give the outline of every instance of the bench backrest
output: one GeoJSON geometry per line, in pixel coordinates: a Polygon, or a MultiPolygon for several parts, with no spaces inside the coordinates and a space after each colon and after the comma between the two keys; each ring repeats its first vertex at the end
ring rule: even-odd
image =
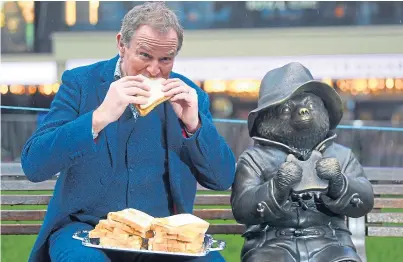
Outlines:
{"type": "MultiPolygon", "coordinates": [[[[399,226],[403,223],[403,213],[398,213],[399,209],[403,209],[403,168],[380,168],[366,167],[365,170],[367,176],[373,185],[374,191],[376,195],[374,210],[364,218],[359,220],[350,219],[353,229],[353,234],[365,234],[369,236],[403,236],[403,227],[399,226]]],[[[23,173],[19,164],[14,164],[2,165],[1,182],[2,194],[1,205],[47,205],[51,197],[52,191],[57,180],[57,176],[50,180],[38,183],[33,183],[27,180],[23,173]],[[21,194],[20,191],[49,191],[48,193],[42,194],[21,194]],[[18,191],[5,193],[8,191],[18,191]]],[[[195,205],[194,214],[205,220],[230,220],[223,224],[212,223],[209,229],[209,233],[222,234],[240,234],[244,232],[244,226],[236,223],[233,217],[230,205],[230,191],[215,192],[198,185],[198,193],[195,200],[195,205]]],[[[1,210],[1,216],[3,221],[42,221],[46,212],[46,206],[41,210],[1,210]]],[[[39,230],[40,224],[32,225],[2,225],[2,234],[36,234],[39,230]]]]}

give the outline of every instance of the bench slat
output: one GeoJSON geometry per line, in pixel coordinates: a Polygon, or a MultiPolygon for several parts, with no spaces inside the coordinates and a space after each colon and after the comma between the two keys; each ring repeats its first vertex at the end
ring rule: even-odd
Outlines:
{"type": "Polygon", "coordinates": [[[207,233],[212,234],[243,234],[245,231],[245,226],[240,224],[211,224],[207,232],[207,233]]]}
{"type": "MultiPolygon", "coordinates": [[[[43,220],[46,213],[46,210],[1,210],[2,220],[7,221],[20,221],[43,220]]],[[[195,209],[193,214],[201,218],[206,220],[208,219],[212,220],[217,219],[234,219],[231,209],[195,209]]],[[[403,223],[403,213],[369,213],[366,220],[370,223],[403,223]]]]}
{"type": "MultiPolygon", "coordinates": [[[[364,167],[365,175],[371,180],[375,181],[379,180],[388,181],[403,181],[403,168],[395,167],[364,167]]],[[[1,174],[2,178],[4,176],[12,177],[13,176],[25,176],[20,163],[16,162],[10,163],[2,163],[1,174]]]]}
{"type": "Polygon", "coordinates": [[[403,237],[403,227],[374,227],[370,226],[372,227],[368,227],[368,236],[383,237],[403,237]]]}
{"type": "Polygon", "coordinates": [[[368,223],[403,223],[403,213],[371,213],[367,215],[367,219],[368,223]]]}
{"type": "Polygon", "coordinates": [[[31,182],[27,180],[9,180],[11,181],[6,180],[2,180],[1,183],[1,189],[4,190],[53,190],[56,182],[56,180],[49,180],[41,182],[35,183],[31,182]]]}
{"type": "MultiPolygon", "coordinates": [[[[6,225],[2,224],[1,227],[2,235],[33,235],[38,233],[41,226],[40,224],[28,224],[24,225],[18,224],[11,225],[11,224],[6,225]]],[[[208,232],[210,234],[242,234],[246,228],[242,225],[238,224],[229,225],[225,224],[216,224],[214,225],[210,225],[208,232]]],[[[380,236],[385,237],[389,236],[398,237],[403,237],[403,227],[368,227],[368,236],[380,236]]]]}
{"type": "MultiPolygon", "coordinates": [[[[1,180],[1,186],[2,190],[53,190],[55,185],[56,181],[52,180],[36,183],[33,183],[27,180],[19,180],[7,181],[1,180]]],[[[376,194],[401,195],[403,195],[403,185],[395,185],[397,184],[390,185],[386,185],[380,184],[382,185],[373,185],[375,195],[376,194]]],[[[198,184],[197,186],[197,190],[202,191],[210,191],[210,190],[198,184]]]]}
{"type": "MultiPolygon", "coordinates": [[[[33,183],[29,181],[25,180],[18,181],[14,180],[15,181],[1,181],[1,186],[2,190],[53,190],[54,186],[56,182],[51,180],[37,183],[33,183]]],[[[392,185],[387,185],[382,184],[378,185],[373,185],[374,193],[380,195],[380,194],[397,195],[403,195],[403,185],[398,185],[394,184],[392,185]]],[[[205,188],[198,184],[197,190],[202,191],[209,191],[210,189],[205,188]]]]}
{"type": "Polygon", "coordinates": [[[0,163],[2,164],[1,171],[1,176],[25,176],[25,175],[22,169],[21,163],[15,162],[11,162],[13,163],[0,163]]]}
{"type": "MultiPolygon", "coordinates": [[[[2,190],[53,190],[56,182],[56,180],[49,180],[41,182],[35,183],[29,181],[25,179],[19,180],[8,180],[2,179],[1,184],[2,190]]],[[[375,194],[380,194],[403,195],[403,184],[377,184],[373,185],[375,194]]],[[[211,190],[204,187],[197,183],[197,190],[202,191],[209,191],[211,190]]],[[[398,181],[395,179],[391,179],[391,181],[398,181]]]]}
{"type": "MultiPolygon", "coordinates": [[[[51,195],[2,195],[1,202],[2,205],[47,205],[52,197],[51,195]]],[[[195,205],[230,205],[230,195],[197,195],[195,199],[195,205]]]]}
{"type": "Polygon", "coordinates": [[[4,221],[39,221],[43,220],[46,213],[46,210],[1,210],[1,220],[4,221]]]}
{"type": "MultiPolygon", "coordinates": [[[[375,184],[374,186],[373,184],[374,193],[378,195],[384,194],[391,195],[403,195],[403,184],[375,184]]],[[[197,190],[200,191],[210,191],[210,189],[208,189],[198,184],[197,186],[197,190]]]]}
{"type": "MultiPolygon", "coordinates": [[[[9,224],[5,225],[1,225],[1,235],[33,235],[38,234],[39,230],[40,230],[41,224],[9,224]]],[[[207,233],[212,234],[241,234],[245,231],[245,227],[243,225],[237,224],[230,225],[226,224],[215,224],[210,226],[207,233]]]]}
{"type": "Polygon", "coordinates": [[[53,196],[49,195],[2,195],[1,200],[1,204],[4,205],[46,205],[49,203],[50,199],[53,196]]]}
{"type": "Polygon", "coordinates": [[[209,219],[234,219],[231,209],[195,209],[194,211],[193,209],[193,214],[198,217],[206,220],[209,219]]]}
{"type": "MultiPolygon", "coordinates": [[[[39,220],[43,220],[47,210],[1,210],[2,221],[24,221],[39,220]]],[[[205,220],[210,219],[234,219],[231,209],[195,209],[193,214],[205,220]]]]}
{"type": "Polygon", "coordinates": [[[403,198],[375,198],[374,207],[375,208],[403,208],[403,198]]]}
{"type": "Polygon", "coordinates": [[[367,178],[372,181],[403,181],[403,168],[385,167],[364,167],[364,171],[367,178]]]}
{"type": "Polygon", "coordinates": [[[230,205],[230,195],[197,195],[195,199],[195,205],[230,205]]]}
{"type": "Polygon", "coordinates": [[[373,185],[373,189],[375,194],[380,195],[403,195],[403,185],[395,185],[380,184],[376,185],[373,185]]]}
{"type": "MultiPolygon", "coordinates": [[[[2,205],[48,205],[49,201],[52,196],[50,195],[2,195],[1,202],[2,205]]],[[[195,199],[195,205],[230,205],[230,195],[197,195],[195,199]]],[[[374,208],[403,208],[403,198],[375,198],[374,208]]]]}
{"type": "MultiPolygon", "coordinates": [[[[38,234],[41,224],[10,224],[4,225],[4,223],[1,227],[2,235],[33,235],[38,234]]],[[[245,230],[245,226],[238,224],[229,225],[225,224],[216,224],[214,225],[210,225],[208,232],[210,234],[242,234],[245,230]]],[[[368,236],[374,236],[385,237],[389,236],[396,237],[403,237],[403,227],[368,227],[368,236]]]]}
{"type": "Polygon", "coordinates": [[[39,230],[40,230],[41,224],[2,224],[1,227],[1,234],[4,235],[34,235],[38,234],[39,230]]]}

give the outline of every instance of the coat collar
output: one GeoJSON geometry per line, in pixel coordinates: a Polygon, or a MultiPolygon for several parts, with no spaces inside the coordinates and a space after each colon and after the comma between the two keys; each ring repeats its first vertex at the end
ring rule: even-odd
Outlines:
{"type": "MultiPolygon", "coordinates": [[[[304,158],[304,154],[301,152],[282,143],[254,136],[252,138],[256,143],[267,146],[273,146],[278,148],[290,154],[292,154],[298,157],[299,158],[304,158]]],[[[337,136],[334,132],[330,131],[327,135],[328,136],[313,149],[322,153],[333,144],[334,141],[337,136]]]]}

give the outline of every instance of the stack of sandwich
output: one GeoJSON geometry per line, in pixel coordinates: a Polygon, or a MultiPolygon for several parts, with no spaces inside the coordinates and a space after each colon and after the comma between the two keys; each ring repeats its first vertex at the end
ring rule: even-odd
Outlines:
{"type": "Polygon", "coordinates": [[[139,249],[148,247],[143,245],[145,239],[152,236],[150,233],[150,229],[154,218],[143,212],[138,210],[129,208],[121,211],[108,213],[107,220],[100,220],[96,227],[88,233],[90,238],[99,238],[100,244],[102,246],[139,249]]]}
{"type": "Polygon", "coordinates": [[[164,218],[158,218],[154,219],[153,224],[151,228],[154,233],[154,237],[148,240],[148,249],[155,251],[175,252],[188,253],[201,253],[203,246],[205,234],[209,226],[209,223],[191,214],[180,214],[164,218]]]}
{"type": "Polygon", "coordinates": [[[153,251],[175,252],[188,253],[200,253],[203,248],[205,234],[209,226],[209,223],[191,214],[180,214],[162,218],[155,218],[139,210],[129,208],[121,211],[108,213],[107,219],[99,221],[95,228],[89,232],[89,238],[99,238],[100,246],[136,249],[145,249],[153,251]]]}

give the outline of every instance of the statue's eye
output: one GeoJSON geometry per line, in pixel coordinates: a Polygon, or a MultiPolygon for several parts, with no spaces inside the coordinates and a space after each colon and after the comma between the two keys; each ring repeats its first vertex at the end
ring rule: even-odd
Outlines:
{"type": "Polygon", "coordinates": [[[306,106],[308,109],[313,109],[314,105],[312,102],[308,102],[306,106]]]}
{"type": "Polygon", "coordinates": [[[284,114],[289,114],[291,112],[291,108],[287,106],[285,106],[281,108],[281,113],[284,114]]]}

